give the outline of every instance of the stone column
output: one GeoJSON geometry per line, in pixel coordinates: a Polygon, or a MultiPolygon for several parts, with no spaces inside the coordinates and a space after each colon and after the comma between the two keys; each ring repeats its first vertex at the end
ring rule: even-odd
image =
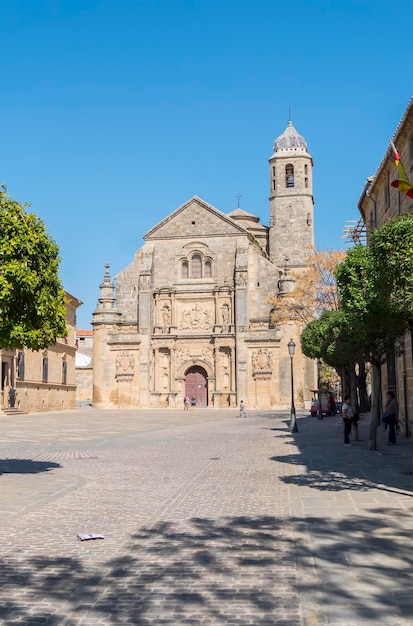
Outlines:
{"type": "Polygon", "coordinates": [[[248,378],[247,359],[247,348],[245,344],[245,335],[248,330],[248,247],[248,241],[243,241],[238,243],[236,257],[235,280],[235,303],[236,347],[236,381],[237,401],[243,398],[247,399],[247,382],[248,378]]]}
{"type": "Polygon", "coordinates": [[[214,352],[214,364],[215,386],[215,391],[220,391],[221,389],[220,365],[219,359],[220,351],[219,347],[215,345],[214,352]]]}
{"type": "Polygon", "coordinates": [[[232,392],[236,390],[236,368],[235,355],[235,351],[233,347],[230,348],[231,366],[231,390],[232,392]]]}
{"type": "Polygon", "coordinates": [[[150,280],[150,276],[146,274],[139,276],[139,326],[141,338],[140,381],[140,396],[142,405],[150,405],[150,347],[151,321],[151,303],[150,280]]]}

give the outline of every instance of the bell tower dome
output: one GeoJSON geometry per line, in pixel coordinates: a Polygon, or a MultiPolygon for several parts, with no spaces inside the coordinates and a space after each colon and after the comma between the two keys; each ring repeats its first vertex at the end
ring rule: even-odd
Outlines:
{"type": "Polygon", "coordinates": [[[270,256],[274,263],[280,267],[284,267],[288,257],[288,267],[303,267],[306,263],[306,257],[313,247],[314,243],[312,179],[313,160],[308,151],[306,141],[296,130],[290,120],[286,129],[274,142],[273,153],[269,160],[270,172],[270,217],[269,248],[270,256]]]}

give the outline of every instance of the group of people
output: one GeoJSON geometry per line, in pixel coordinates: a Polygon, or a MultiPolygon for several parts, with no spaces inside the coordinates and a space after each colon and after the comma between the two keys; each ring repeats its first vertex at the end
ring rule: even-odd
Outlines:
{"type": "MultiPolygon", "coordinates": [[[[191,400],[187,395],[185,395],[183,400],[184,406],[184,410],[188,411],[190,406],[194,409],[196,405],[196,398],[192,396],[191,400]]],[[[244,401],[242,400],[241,399],[239,409],[240,413],[240,417],[242,417],[246,418],[246,414],[244,401]]]]}
{"type": "Polygon", "coordinates": [[[190,406],[193,410],[196,406],[196,399],[197,398],[193,397],[191,399],[187,396],[185,395],[183,400],[184,406],[184,410],[188,411],[190,406]]]}
{"type": "MultiPolygon", "coordinates": [[[[385,411],[382,416],[382,422],[385,428],[389,430],[388,439],[388,445],[392,446],[396,444],[396,431],[398,423],[398,407],[394,392],[389,390],[386,395],[386,400],[385,411]]],[[[342,414],[344,425],[344,444],[346,447],[351,446],[349,437],[351,432],[352,425],[357,423],[358,417],[354,412],[351,405],[351,396],[347,395],[342,406],[342,414]]]]}
{"type": "MultiPolygon", "coordinates": [[[[398,405],[393,391],[388,391],[386,395],[387,397],[385,411],[382,416],[382,422],[385,428],[389,430],[388,441],[388,445],[396,445],[396,430],[398,422],[398,405]]],[[[344,445],[347,447],[351,446],[350,437],[352,426],[357,424],[359,416],[354,413],[351,403],[351,396],[346,394],[342,407],[342,416],[344,424],[344,445]]],[[[189,410],[189,407],[195,408],[196,404],[195,396],[190,399],[186,394],[183,399],[184,405],[184,410],[189,410]]],[[[246,418],[246,414],[244,401],[241,399],[239,409],[239,416],[246,418]]],[[[332,395],[333,401],[335,410],[335,401],[332,395]]]]}

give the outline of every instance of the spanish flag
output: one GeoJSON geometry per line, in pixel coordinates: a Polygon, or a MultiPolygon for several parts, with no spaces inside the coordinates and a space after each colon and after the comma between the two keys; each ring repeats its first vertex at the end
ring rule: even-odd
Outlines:
{"type": "Polygon", "coordinates": [[[391,144],[394,154],[395,162],[398,172],[398,179],[391,182],[391,186],[399,189],[399,191],[407,195],[408,197],[413,199],[413,184],[410,183],[407,177],[403,166],[400,159],[399,155],[393,142],[391,140],[391,144]]]}

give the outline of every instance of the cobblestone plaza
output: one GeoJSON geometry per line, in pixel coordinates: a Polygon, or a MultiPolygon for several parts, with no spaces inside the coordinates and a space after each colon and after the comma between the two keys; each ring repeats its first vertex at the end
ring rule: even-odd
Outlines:
{"type": "Polygon", "coordinates": [[[396,447],[387,448],[384,431],[379,432],[379,451],[368,451],[368,415],[360,422],[360,441],[344,449],[340,415],[319,421],[306,415],[298,416],[299,433],[288,432],[288,413],[251,411],[244,420],[234,409],[199,409],[187,412],[179,409],[112,411],[89,409],[26,416],[2,417],[0,433],[0,623],[9,626],[16,624],[81,625],[211,625],[357,626],[365,624],[404,626],[413,624],[413,552],[411,540],[413,521],[411,442],[401,437],[396,447]],[[78,541],[78,533],[103,533],[104,540],[78,541]]]}

